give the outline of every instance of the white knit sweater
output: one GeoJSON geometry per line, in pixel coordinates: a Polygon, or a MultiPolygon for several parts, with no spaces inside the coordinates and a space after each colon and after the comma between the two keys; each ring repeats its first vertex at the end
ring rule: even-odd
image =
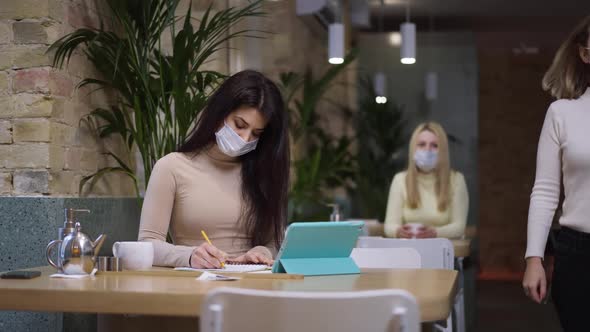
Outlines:
{"type": "Polygon", "coordinates": [[[536,177],[531,196],[528,219],[528,234],[527,249],[525,257],[543,257],[546,243],[551,224],[560,196],[560,181],[563,175],[563,180],[565,199],[562,210],[562,215],[559,221],[560,225],[584,232],[590,233],[590,87],[580,98],[573,100],[560,99],[552,103],[547,112],[538,145],[536,177]]]}

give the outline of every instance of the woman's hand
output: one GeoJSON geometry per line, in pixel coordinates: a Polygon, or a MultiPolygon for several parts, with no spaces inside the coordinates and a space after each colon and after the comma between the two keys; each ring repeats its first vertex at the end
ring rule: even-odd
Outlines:
{"type": "Polygon", "coordinates": [[[546,276],[544,268],[541,261],[541,257],[529,257],[526,261],[526,268],[523,280],[523,287],[525,294],[535,302],[539,303],[543,300],[546,295],[546,276]]]}
{"type": "Polygon", "coordinates": [[[414,233],[412,232],[412,228],[411,226],[406,224],[398,228],[396,235],[397,238],[405,238],[410,239],[414,237],[414,233]]]}
{"type": "Polygon", "coordinates": [[[270,252],[266,252],[259,247],[251,248],[247,253],[237,257],[231,259],[232,262],[241,263],[250,263],[271,265],[275,262],[270,255],[270,252]]]}
{"type": "Polygon", "coordinates": [[[203,243],[203,244],[194,249],[191,255],[190,262],[190,267],[194,268],[207,269],[216,269],[221,268],[221,262],[226,262],[227,254],[214,246],[208,243],[203,243]]]}
{"type": "Polygon", "coordinates": [[[435,238],[437,237],[437,233],[435,228],[430,226],[423,226],[419,228],[417,233],[415,235],[416,238],[435,238]]]}

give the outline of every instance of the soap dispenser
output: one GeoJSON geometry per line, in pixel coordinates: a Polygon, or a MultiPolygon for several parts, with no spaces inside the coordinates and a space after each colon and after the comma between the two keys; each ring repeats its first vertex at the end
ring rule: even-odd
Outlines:
{"type": "Polygon", "coordinates": [[[333,208],[332,214],[331,212],[330,216],[330,221],[335,222],[341,221],[340,207],[339,204],[333,203],[335,204],[328,204],[326,205],[333,208]]]}
{"type": "Polygon", "coordinates": [[[90,210],[86,209],[80,209],[64,208],[64,225],[58,229],[58,240],[62,240],[69,234],[76,230],[75,225],[77,221],[76,214],[79,212],[90,213],[90,210]]]}

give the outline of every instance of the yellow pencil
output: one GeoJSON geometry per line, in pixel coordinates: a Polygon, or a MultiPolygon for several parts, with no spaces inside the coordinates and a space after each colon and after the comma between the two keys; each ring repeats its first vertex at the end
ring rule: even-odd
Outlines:
{"type": "MultiPolygon", "coordinates": [[[[201,233],[207,242],[211,245],[213,245],[209,238],[208,237],[204,230],[201,230],[201,233]]],[[[224,262],[220,260],[221,267],[224,268],[225,268],[225,266],[224,262]]]]}

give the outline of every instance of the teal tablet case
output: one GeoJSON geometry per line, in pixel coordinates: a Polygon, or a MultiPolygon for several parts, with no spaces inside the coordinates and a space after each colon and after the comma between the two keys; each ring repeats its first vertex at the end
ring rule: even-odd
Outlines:
{"type": "Polygon", "coordinates": [[[285,237],[272,269],[272,273],[279,273],[302,274],[306,276],[345,274],[359,274],[360,270],[350,256],[364,225],[363,221],[345,222],[302,222],[292,223],[287,229],[285,237]]]}

